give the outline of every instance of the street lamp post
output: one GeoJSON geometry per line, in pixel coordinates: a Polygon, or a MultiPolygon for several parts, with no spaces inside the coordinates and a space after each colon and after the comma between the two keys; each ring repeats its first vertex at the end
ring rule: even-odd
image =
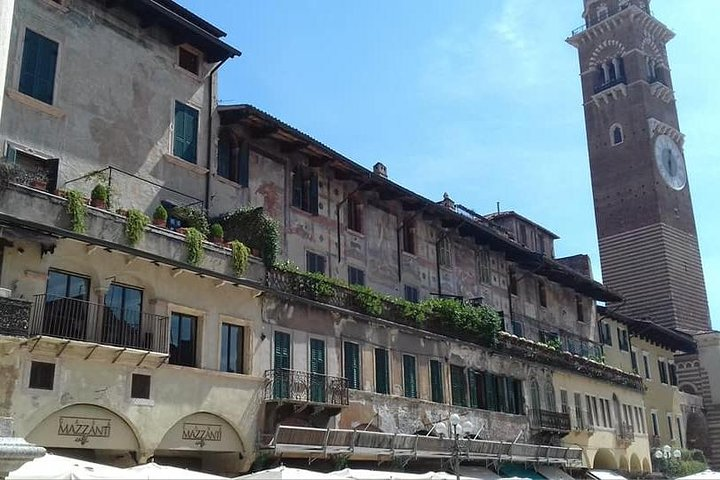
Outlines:
{"type": "MultiPolygon", "coordinates": [[[[461,452],[459,440],[461,436],[470,434],[474,428],[474,426],[471,421],[460,422],[460,416],[457,414],[451,414],[449,418],[452,431],[452,435],[453,443],[451,453],[452,467],[456,477],[456,480],[460,480],[460,475],[459,471],[461,452]]],[[[448,429],[445,423],[443,422],[436,424],[435,429],[439,436],[444,438],[448,433],[448,429]]]]}
{"type": "Polygon", "coordinates": [[[661,448],[657,448],[654,454],[655,458],[659,460],[664,459],[666,462],[672,458],[679,460],[682,455],[681,451],[678,449],[673,450],[670,445],[666,445],[661,448]]]}

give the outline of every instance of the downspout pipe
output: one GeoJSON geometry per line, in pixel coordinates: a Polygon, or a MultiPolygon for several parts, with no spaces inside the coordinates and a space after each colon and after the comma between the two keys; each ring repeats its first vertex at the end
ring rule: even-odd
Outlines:
{"type": "Polygon", "coordinates": [[[207,169],[206,180],[205,203],[205,211],[209,217],[210,212],[209,208],[210,206],[211,193],[212,157],[213,129],[213,104],[214,106],[213,97],[214,93],[213,84],[213,78],[218,69],[229,59],[227,57],[213,67],[208,76],[209,80],[208,91],[208,109],[207,144],[207,169]]]}

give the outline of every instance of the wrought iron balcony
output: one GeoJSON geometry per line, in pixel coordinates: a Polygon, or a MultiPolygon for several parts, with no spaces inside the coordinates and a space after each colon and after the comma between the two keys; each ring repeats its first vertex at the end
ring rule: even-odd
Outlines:
{"type": "Polygon", "coordinates": [[[530,412],[530,425],[532,429],[561,433],[569,433],[571,429],[570,415],[567,413],[551,411],[539,409],[532,409],[530,412]]]}
{"type": "Polygon", "coordinates": [[[50,294],[35,295],[33,312],[30,327],[30,335],[43,335],[67,339],[91,342],[100,344],[165,353],[169,351],[168,333],[169,329],[168,317],[148,313],[133,309],[120,309],[75,298],[57,296],[50,294]]]}
{"type": "Polygon", "coordinates": [[[285,401],[305,403],[314,403],[336,405],[348,405],[349,401],[348,392],[348,384],[345,378],[336,377],[308,372],[285,369],[275,369],[265,371],[266,384],[265,389],[265,401],[285,401]]]}
{"type": "Polygon", "coordinates": [[[16,336],[28,336],[31,303],[23,300],[0,297],[0,334],[16,336]]]}
{"type": "Polygon", "coordinates": [[[634,430],[632,425],[626,422],[622,422],[619,426],[617,433],[618,439],[624,442],[631,443],[634,441],[634,430]]]}

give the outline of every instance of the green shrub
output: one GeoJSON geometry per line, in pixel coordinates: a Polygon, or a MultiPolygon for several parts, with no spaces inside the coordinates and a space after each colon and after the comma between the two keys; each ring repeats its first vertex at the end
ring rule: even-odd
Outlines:
{"type": "Polygon", "coordinates": [[[347,287],[353,292],[352,300],[353,305],[359,312],[370,316],[379,317],[383,314],[385,309],[384,306],[385,296],[384,296],[365,286],[351,285],[347,287]]]}
{"type": "Polygon", "coordinates": [[[454,299],[430,299],[422,303],[427,312],[428,317],[439,320],[442,326],[463,334],[468,334],[475,338],[469,339],[488,345],[493,345],[496,341],[501,328],[500,318],[496,311],[485,305],[475,306],[464,303],[454,299]]]}
{"type": "Polygon", "coordinates": [[[164,207],[163,205],[158,205],[153,214],[153,219],[156,220],[167,221],[168,216],[168,212],[167,211],[164,207]]]}
{"type": "Polygon", "coordinates": [[[224,231],[222,226],[218,223],[213,223],[210,227],[210,237],[213,239],[222,239],[224,236],[224,231]]]}
{"type": "Polygon", "coordinates": [[[107,204],[109,199],[109,190],[108,186],[101,184],[96,184],[91,193],[91,200],[100,201],[107,204]]]}
{"type": "Polygon", "coordinates": [[[279,231],[277,223],[271,218],[265,214],[262,207],[240,209],[221,217],[218,221],[224,229],[225,238],[229,240],[239,240],[252,250],[258,250],[262,256],[263,262],[267,268],[274,266],[279,252],[279,231]]]}
{"type": "Polygon", "coordinates": [[[185,241],[187,253],[186,259],[189,264],[196,266],[202,261],[204,254],[203,242],[205,237],[199,230],[193,227],[187,229],[185,241]]]}
{"type": "Polygon", "coordinates": [[[192,207],[174,207],[169,214],[173,217],[177,218],[180,222],[182,227],[187,228],[193,228],[197,230],[202,234],[204,238],[207,238],[210,232],[209,229],[209,223],[206,214],[200,209],[192,207]]]}
{"type": "Polygon", "coordinates": [[[145,230],[150,221],[149,217],[141,211],[136,209],[129,209],[126,217],[125,234],[130,246],[135,246],[143,238],[145,230]]]}
{"type": "Polygon", "coordinates": [[[562,350],[562,343],[560,339],[558,338],[552,338],[545,342],[544,343],[545,345],[553,350],[558,351],[562,350]]]}
{"type": "Polygon", "coordinates": [[[232,252],[232,264],[235,275],[241,276],[245,273],[247,269],[250,251],[243,243],[237,240],[232,240],[230,244],[232,252]]]}
{"type": "Polygon", "coordinates": [[[87,208],[86,207],[86,201],[82,192],[75,190],[68,190],[66,193],[67,204],[66,202],[66,211],[70,217],[71,229],[77,233],[85,233],[85,224],[87,208]]]}

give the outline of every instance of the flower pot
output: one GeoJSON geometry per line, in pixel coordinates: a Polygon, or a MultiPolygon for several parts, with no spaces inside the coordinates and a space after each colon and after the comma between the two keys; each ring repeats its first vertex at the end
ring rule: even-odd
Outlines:
{"type": "Polygon", "coordinates": [[[167,225],[167,220],[165,219],[153,219],[153,222],[152,222],[154,226],[165,228],[167,225]]]}
{"type": "Polygon", "coordinates": [[[107,205],[105,201],[101,199],[91,199],[91,203],[90,201],[91,206],[102,209],[107,209],[107,205]]]}
{"type": "Polygon", "coordinates": [[[30,182],[30,186],[35,189],[45,191],[47,191],[47,181],[41,180],[31,180],[30,182]]]}
{"type": "Polygon", "coordinates": [[[181,227],[177,229],[176,232],[183,235],[186,235],[188,228],[182,227],[181,227]]]}
{"type": "Polygon", "coordinates": [[[127,209],[119,208],[116,211],[116,213],[123,216],[127,216],[128,215],[128,211],[127,209]]]}
{"type": "Polygon", "coordinates": [[[261,253],[259,249],[254,248],[252,249],[251,250],[251,255],[255,257],[260,257],[261,255],[261,253]]]}
{"type": "Polygon", "coordinates": [[[222,246],[224,246],[224,242],[222,237],[212,237],[211,240],[212,243],[222,246]]]}

